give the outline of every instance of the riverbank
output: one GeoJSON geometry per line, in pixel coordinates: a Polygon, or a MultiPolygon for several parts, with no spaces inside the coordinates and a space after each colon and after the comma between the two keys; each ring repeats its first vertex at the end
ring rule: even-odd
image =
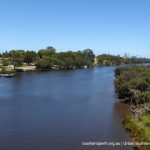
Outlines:
{"type": "MultiPolygon", "coordinates": [[[[131,113],[129,114],[124,115],[123,119],[123,123],[124,127],[128,130],[133,141],[133,142],[137,142],[141,143],[141,145],[135,145],[135,149],[142,150],[149,150],[149,144],[148,146],[141,142],[150,142],[150,101],[149,103],[150,95],[150,78],[149,74],[150,68],[149,66],[134,66],[130,67],[126,67],[118,68],[115,71],[116,80],[115,81],[114,80],[116,93],[117,93],[119,98],[124,99],[125,105],[127,105],[128,109],[131,113]]],[[[120,107],[119,107],[120,111],[125,111],[120,107]]]]}
{"type": "MultiPolygon", "coordinates": [[[[130,110],[130,105],[126,103],[120,102],[118,101],[115,105],[116,108],[118,112],[124,127],[128,133],[129,133],[131,138],[134,143],[137,142],[141,143],[144,142],[150,142],[150,115],[147,113],[146,113],[139,117],[138,118],[132,117],[132,114],[130,110]]],[[[143,144],[144,145],[137,145],[139,144],[134,145],[134,149],[139,150],[149,150],[149,145],[147,146],[143,144]]]]}
{"type": "Polygon", "coordinates": [[[5,74],[17,72],[28,72],[32,71],[30,72],[35,71],[43,71],[58,70],[65,70],[78,69],[82,69],[91,68],[95,66],[88,66],[74,67],[61,67],[61,68],[57,66],[53,66],[49,69],[40,69],[38,68],[34,65],[26,65],[18,67],[15,67],[12,65],[5,67],[4,66],[0,68],[0,74],[5,74]]]}
{"type": "Polygon", "coordinates": [[[15,70],[21,72],[34,71],[38,70],[37,69],[35,65],[31,65],[33,66],[27,66],[15,67],[15,70]]]}
{"type": "Polygon", "coordinates": [[[130,109],[128,104],[121,102],[119,101],[121,100],[117,100],[117,102],[115,104],[115,108],[119,113],[119,115],[122,121],[123,121],[125,117],[131,115],[130,109]]]}

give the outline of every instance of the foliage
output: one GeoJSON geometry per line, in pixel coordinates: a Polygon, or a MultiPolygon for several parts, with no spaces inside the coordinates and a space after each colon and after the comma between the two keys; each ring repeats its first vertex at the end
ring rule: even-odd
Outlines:
{"type": "Polygon", "coordinates": [[[36,58],[37,57],[36,52],[32,51],[26,51],[24,55],[24,62],[28,64],[34,62],[36,58]]]}
{"type": "Polygon", "coordinates": [[[36,65],[38,69],[43,68],[43,67],[43,64],[45,62],[47,67],[44,67],[45,68],[49,68],[47,69],[53,68],[64,69],[81,68],[84,66],[89,66],[87,67],[93,66],[95,56],[92,50],[88,49],[84,50],[85,51],[71,52],[73,51],[63,52],[57,53],[54,48],[50,47],[46,48],[48,49],[39,50],[37,54],[39,59],[37,59],[43,62],[43,63],[39,63],[37,60],[36,63],[37,61],[36,65]],[[46,61],[45,58],[46,57],[49,61],[46,61]]]}
{"type": "Polygon", "coordinates": [[[24,62],[25,52],[24,50],[13,50],[9,52],[9,55],[11,59],[12,63],[14,66],[14,67],[18,66],[22,66],[20,65],[24,62]]]}
{"type": "MultiPolygon", "coordinates": [[[[129,116],[125,118],[123,123],[124,123],[125,128],[129,130],[131,134],[132,138],[134,142],[150,142],[150,117],[149,113],[150,97],[150,66],[131,66],[127,67],[121,67],[115,69],[115,73],[116,79],[114,82],[116,91],[118,95],[119,98],[125,99],[126,102],[129,102],[138,106],[135,111],[139,113],[141,113],[141,115],[137,117],[129,116]]],[[[136,145],[136,149],[149,150],[149,146],[141,145],[136,145]]]]}
{"type": "Polygon", "coordinates": [[[127,57],[129,56],[122,57],[118,55],[117,56],[108,54],[104,54],[97,56],[97,64],[101,66],[108,66],[113,65],[128,64],[132,64],[145,63],[149,63],[150,61],[150,59],[143,58],[139,58],[134,56],[135,57],[127,57]]]}
{"type": "Polygon", "coordinates": [[[108,54],[101,54],[103,55],[99,55],[97,58],[97,61],[98,65],[102,65],[106,66],[113,65],[117,65],[121,64],[123,58],[118,55],[119,56],[116,56],[108,54]]]}
{"type": "Polygon", "coordinates": [[[9,60],[7,58],[3,58],[2,61],[3,66],[8,66],[9,64],[9,60]]]}
{"type": "Polygon", "coordinates": [[[126,67],[116,68],[115,71],[116,80],[114,82],[115,85],[115,89],[117,93],[119,98],[129,100],[133,102],[137,101],[140,103],[144,103],[150,100],[150,66],[130,66],[131,67],[126,67]]]}
{"type": "Polygon", "coordinates": [[[83,50],[83,54],[85,60],[86,59],[93,63],[94,63],[95,56],[92,50],[90,49],[87,49],[83,50]]]}
{"type": "MultiPolygon", "coordinates": [[[[125,128],[129,130],[134,142],[150,142],[150,115],[148,114],[144,114],[144,115],[138,118],[135,118],[128,116],[125,118],[123,123],[124,123],[125,128]]],[[[148,146],[142,145],[138,145],[137,144],[136,149],[149,150],[149,144],[148,146]]]]}
{"type": "Polygon", "coordinates": [[[50,69],[50,60],[48,58],[44,57],[45,58],[38,58],[36,61],[36,67],[41,70],[46,70],[50,69]]]}
{"type": "Polygon", "coordinates": [[[56,52],[56,49],[50,46],[49,45],[46,49],[42,49],[38,51],[38,55],[41,59],[43,56],[50,56],[56,52]]]}
{"type": "MultiPolygon", "coordinates": [[[[150,60],[148,59],[132,57],[130,59],[128,56],[122,57],[118,55],[119,56],[109,55],[105,54],[99,55],[95,62],[95,55],[91,49],[86,49],[82,51],[72,52],[74,51],[60,52],[56,52],[55,48],[51,46],[49,46],[44,49],[41,49],[36,52],[35,51],[15,50],[7,51],[3,52],[0,56],[4,59],[9,61],[6,62],[5,60],[4,64],[6,67],[9,63],[10,64],[14,65],[14,70],[16,66],[21,66],[25,64],[29,65],[32,64],[36,65],[37,69],[43,70],[43,69],[47,70],[48,69],[70,69],[77,68],[90,67],[94,66],[94,64],[109,66],[110,65],[118,65],[124,63],[133,63],[150,62],[150,60]]],[[[137,89],[146,90],[146,84],[142,85],[140,84],[137,88],[137,89]]]]}

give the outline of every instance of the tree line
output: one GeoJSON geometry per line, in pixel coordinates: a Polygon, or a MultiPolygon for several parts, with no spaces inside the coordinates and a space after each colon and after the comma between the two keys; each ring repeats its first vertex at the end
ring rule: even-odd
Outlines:
{"type": "Polygon", "coordinates": [[[3,66],[13,65],[15,69],[15,67],[22,66],[23,64],[32,65],[30,64],[35,65],[37,69],[41,70],[58,69],[69,69],[76,68],[91,67],[95,65],[102,66],[118,65],[123,64],[129,64],[146,63],[150,63],[150,59],[135,57],[128,57],[126,54],[124,57],[107,54],[103,54],[96,57],[92,50],[91,49],[87,49],[80,51],[75,52],[73,51],[61,52],[57,52],[55,48],[51,46],[49,46],[44,49],[41,49],[36,52],[35,51],[23,50],[16,50],[6,51],[0,54],[0,56],[3,66]]]}
{"type": "Polygon", "coordinates": [[[127,55],[126,55],[122,57],[120,55],[114,56],[116,55],[107,54],[103,54],[98,56],[97,57],[97,65],[102,66],[118,65],[123,64],[131,64],[146,63],[150,63],[150,59],[139,57],[135,57],[137,56],[130,57],[127,55]]]}
{"type": "Polygon", "coordinates": [[[46,47],[48,48],[42,49],[41,49],[37,52],[33,51],[17,50],[12,50],[8,52],[7,51],[0,54],[1,57],[3,62],[3,65],[6,66],[10,64],[14,65],[14,67],[20,66],[24,63],[28,64],[32,64],[36,65],[37,69],[44,70],[53,69],[51,68],[60,69],[65,69],[80,68],[85,66],[89,67],[93,66],[94,62],[95,55],[91,49],[86,49],[82,51],[72,52],[74,51],[60,52],[56,52],[56,49],[50,46],[46,47]]]}

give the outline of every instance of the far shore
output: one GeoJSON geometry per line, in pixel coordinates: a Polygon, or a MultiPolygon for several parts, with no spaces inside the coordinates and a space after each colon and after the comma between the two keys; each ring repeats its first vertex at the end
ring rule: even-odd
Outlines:
{"type": "Polygon", "coordinates": [[[118,67],[132,65],[149,65],[149,63],[143,63],[141,64],[124,64],[116,65],[118,64],[114,65],[115,64],[111,65],[100,65],[86,66],[82,66],[78,67],[74,66],[66,67],[62,67],[55,65],[53,66],[49,69],[39,69],[36,67],[37,66],[33,64],[29,65],[25,64],[21,66],[15,67],[13,66],[15,65],[1,66],[0,67],[0,74],[6,74],[18,72],[26,72],[39,71],[43,71],[58,70],[66,70],[77,69],[81,68],[80,69],[84,68],[83,69],[94,67],[118,67]]]}
{"type": "MultiPolygon", "coordinates": [[[[25,65],[17,67],[12,66],[14,65],[10,65],[8,66],[1,66],[0,70],[0,74],[6,74],[18,72],[26,72],[39,71],[43,71],[58,70],[63,70],[74,69],[78,69],[78,67],[72,67],[66,68],[68,67],[64,68],[66,67],[60,68],[56,66],[54,66],[50,69],[39,69],[34,65],[25,65]]],[[[85,68],[92,68],[88,66],[83,66],[79,68],[87,69],[85,68]]],[[[93,65],[92,67],[94,67],[93,65]]]]}

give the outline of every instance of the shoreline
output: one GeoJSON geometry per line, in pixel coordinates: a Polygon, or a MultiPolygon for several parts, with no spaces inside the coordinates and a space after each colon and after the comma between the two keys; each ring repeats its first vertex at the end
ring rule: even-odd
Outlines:
{"type": "Polygon", "coordinates": [[[5,74],[19,72],[27,72],[38,71],[36,72],[41,71],[46,71],[59,70],[57,71],[65,70],[69,70],[80,69],[84,69],[97,67],[101,68],[102,67],[119,67],[133,65],[150,65],[150,63],[146,63],[138,64],[130,63],[132,64],[122,64],[116,65],[118,64],[108,65],[97,65],[89,66],[71,67],[72,66],[68,67],[59,67],[53,66],[52,68],[48,69],[40,69],[38,68],[34,65],[29,65],[25,66],[15,67],[13,65],[5,66],[1,66],[0,70],[0,74],[5,74]]]}
{"type": "MultiPolygon", "coordinates": [[[[124,128],[128,131],[133,142],[142,143],[138,145],[134,145],[134,148],[140,150],[149,150],[150,143],[150,102],[149,104],[150,92],[149,88],[150,86],[150,82],[148,82],[150,78],[149,75],[150,67],[146,66],[140,66],[134,67],[129,66],[131,67],[116,69],[115,72],[115,81],[114,79],[115,90],[119,98],[121,98],[121,101],[125,100],[124,101],[125,104],[121,104],[121,102],[120,102],[120,105],[124,105],[125,105],[131,108],[128,108],[131,113],[123,116],[123,124],[124,128]],[[148,145],[144,144],[145,143],[149,143],[148,145]]],[[[122,115],[124,110],[119,106],[119,108],[122,115]]]]}
{"type": "MultiPolygon", "coordinates": [[[[115,104],[115,106],[119,114],[119,116],[121,119],[122,124],[124,128],[131,138],[132,142],[135,143],[149,142],[148,140],[147,142],[147,137],[143,134],[142,130],[143,129],[138,127],[137,123],[139,119],[140,118],[133,118],[131,115],[131,114],[130,110],[129,105],[128,103],[124,103],[118,100],[115,104]]],[[[149,145],[145,146],[147,145],[133,145],[133,149],[138,150],[149,150],[149,145]]]]}
{"type": "Polygon", "coordinates": [[[115,108],[119,113],[119,117],[120,115],[121,119],[124,119],[126,116],[131,115],[130,108],[129,109],[129,104],[122,102],[119,100],[117,100],[115,104],[115,108]]]}

